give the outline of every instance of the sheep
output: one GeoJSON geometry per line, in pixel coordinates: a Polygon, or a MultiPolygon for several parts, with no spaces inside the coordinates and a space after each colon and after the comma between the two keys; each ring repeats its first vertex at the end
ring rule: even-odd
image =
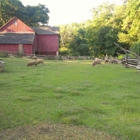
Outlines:
{"type": "Polygon", "coordinates": [[[4,61],[0,61],[0,72],[4,70],[5,62],[4,61]]]}
{"type": "Polygon", "coordinates": [[[1,66],[5,66],[5,62],[1,60],[0,59],[0,64],[1,66]]]}
{"type": "Polygon", "coordinates": [[[32,56],[32,60],[37,60],[37,56],[32,56]]]}
{"type": "Polygon", "coordinates": [[[99,59],[97,58],[93,61],[92,66],[94,66],[98,64],[101,66],[102,65],[101,62],[102,64],[102,59],[99,59]]]}
{"type": "Polygon", "coordinates": [[[118,62],[117,58],[111,58],[110,63],[113,64],[118,64],[118,62]]]}
{"type": "Polygon", "coordinates": [[[109,63],[110,62],[108,58],[105,58],[104,62],[107,63],[109,63]]]}
{"type": "Polygon", "coordinates": [[[35,66],[36,66],[41,63],[44,64],[44,60],[42,59],[37,59],[36,62],[35,66]]]}
{"type": "Polygon", "coordinates": [[[36,60],[32,60],[28,62],[27,65],[27,66],[31,66],[35,65],[36,67],[36,60]]]}

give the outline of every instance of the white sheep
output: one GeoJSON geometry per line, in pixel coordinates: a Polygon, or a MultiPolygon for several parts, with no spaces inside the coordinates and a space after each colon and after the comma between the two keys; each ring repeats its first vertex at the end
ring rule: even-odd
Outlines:
{"type": "Polygon", "coordinates": [[[36,67],[36,60],[32,60],[28,62],[27,65],[27,66],[31,66],[35,65],[36,67]]]}
{"type": "Polygon", "coordinates": [[[92,66],[98,65],[98,63],[101,67],[102,63],[101,65],[102,62],[102,59],[99,59],[97,58],[93,61],[92,66]]]}
{"type": "Polygon", "coordinates": [[[37,56],[32,56],[32,60],[37,60],[37,56]]]}
{"type": "Polygon", "coordinates": [[[41,63],[44,64],[44,60],[42,59],[37,59],[36,62],[35,66],[36,66],[41,63]]]}
{"type": "Polygon", "coordinates": [[[113,58],[113,56],[110,60],[110,63],[113,64],[118,64],[118,62],[117,58],[113,58]]]}
{"type": "Polygon", "coordinates": [[[4,61],[0,61],[0,72],[4,70],[5,62],[4,61]]]}

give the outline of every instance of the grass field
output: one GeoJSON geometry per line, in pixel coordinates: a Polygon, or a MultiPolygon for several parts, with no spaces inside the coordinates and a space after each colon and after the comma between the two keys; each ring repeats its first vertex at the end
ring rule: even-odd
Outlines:
{"type": "Polygon", "coordinates": [[[3,140],[37,140],[35,139],[58,140],[64,139],[71,140],[140,140],[140,74],[134,69],[125,68],[120,64],[115,65],[107,64],[103,64],[102,67],[98,66],[94,67],[91,66],[93,60],[60,61],[54,60],[45,60],[44,65],[40,64],[36,67],[27,67],[26,65],[29,60],[24,58],[3,58],[6,64],[5,67],[4,72],[0,73],[0,139],[3,140]]]}

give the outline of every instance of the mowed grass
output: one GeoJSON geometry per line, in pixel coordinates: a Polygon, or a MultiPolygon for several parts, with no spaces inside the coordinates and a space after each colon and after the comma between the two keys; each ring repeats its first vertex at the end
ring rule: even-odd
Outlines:
{"type": "MultiPolygon", "coordinates": [[[[29,60],[25,58],[3,58],[6,64],[4,72],[0,73],[0,134],[1,139],[6,131],[10,129],[10,134],[20,127],[35,126],[49,124],[61,125],[72,126],[70,125],[88,128],[101,132],[100,136],[106,134],[112,136],[110,139],[116,138],[122,140],[140,140],[140,74],[134,69],[125,68],[120,64],[114,65],[108,64],[104,64],[101,66],[92,67],[92,60],[61,61],[51,60],[45,60],[44,65],[40,64],[36,67],[26,67],[27,63],[29,60]]],[[[104,136],[99,139],[107,140],[110,138],[104,136]]]]}

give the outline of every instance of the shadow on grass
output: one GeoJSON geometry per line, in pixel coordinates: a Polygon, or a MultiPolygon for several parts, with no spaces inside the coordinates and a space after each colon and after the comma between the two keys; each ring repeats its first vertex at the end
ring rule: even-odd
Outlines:
{"type": "Polygon", "coordinates": [[[45,140],[64,140],[62,139],[69,140],[120,140],[120,139],[114,136],[112,136],[104,132],[98,131],[95,130],[87,127],[81,126],[72,125],[60,124],[37,124],[39,125],[27,126],[19,127],[14,129],[10,129],[4,130],[0,132],[0,139],[3,140],[26,140],[24,139],[33,140],[38,140],[36,139],[45,140]]]}

